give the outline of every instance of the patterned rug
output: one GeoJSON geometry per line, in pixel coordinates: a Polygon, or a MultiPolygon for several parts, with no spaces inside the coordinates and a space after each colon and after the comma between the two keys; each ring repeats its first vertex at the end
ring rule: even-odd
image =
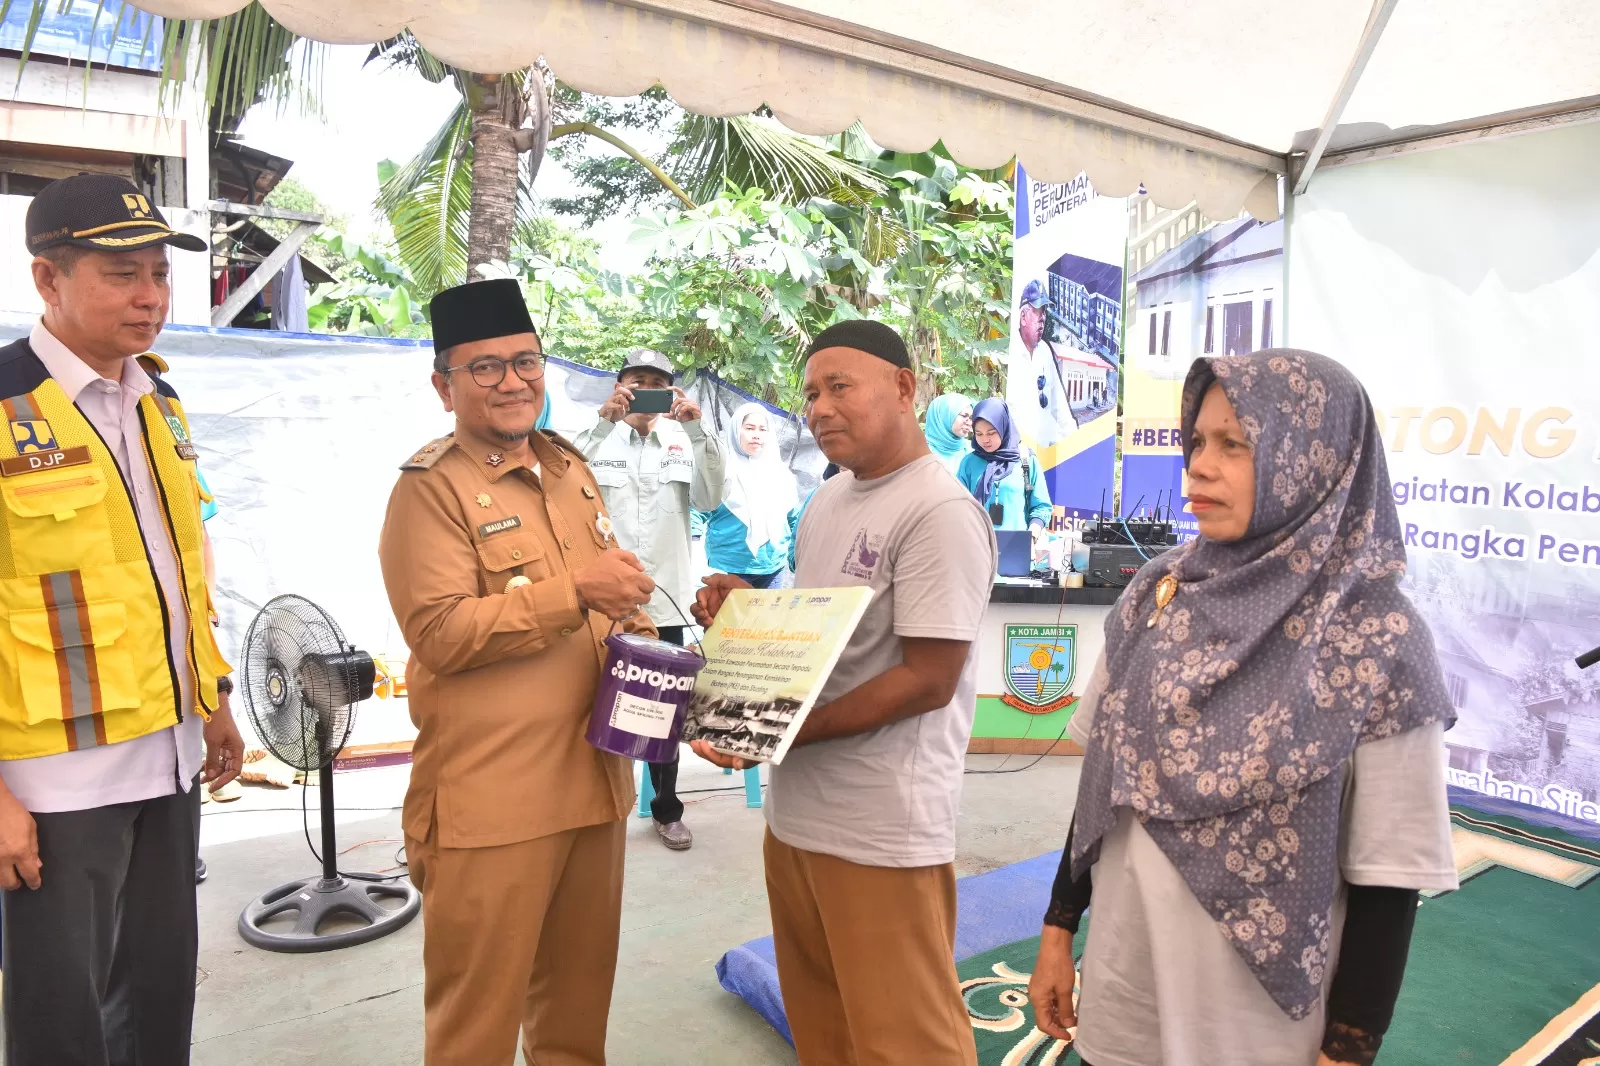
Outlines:
{"type": "MultiPolygon", "coordinates": [[[[1421,904],[1401,998],[1378,1062],[1407,1066],[1600,1066],[1600,827],[1452,789],[1452,823],[1461,891],[1425,899],[1421,904]]],[[[1036,937],[1010,943],[962,961],[957,967],[983,1066],[1078,1066],[1079,1060],[1067,1045],[1036,1030],[1026,988],[1039,945],[1036,937]]],[[[1074,946],[1080,954],[1087,923],[1074,946]]]]}

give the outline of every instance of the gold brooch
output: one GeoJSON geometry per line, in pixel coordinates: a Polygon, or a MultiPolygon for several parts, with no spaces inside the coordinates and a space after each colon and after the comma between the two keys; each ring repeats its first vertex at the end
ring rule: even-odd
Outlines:
{"type": "Polygon", "coordinates": [[[504,462],[504,458],[502,454],[497,452],[493,452],[486,455],[485,462],[492,467],[497,467],[504,462]]]}
{"type": "Polygon", "coordinates": [[[487,509],[491,506],[491,500],[488,494],[481,492],[475,496],[475,501],[479,507],[487,509]]]}
{"type": "Polygon", "coordinates": [[[1179,583],[1175,576],[1169,572],[1158,581],[1155,591],[1155,609],[1147,623],[1147,628],[1155,627],[1164,608],[1173,600],[1179,587],[1179,583]]]}

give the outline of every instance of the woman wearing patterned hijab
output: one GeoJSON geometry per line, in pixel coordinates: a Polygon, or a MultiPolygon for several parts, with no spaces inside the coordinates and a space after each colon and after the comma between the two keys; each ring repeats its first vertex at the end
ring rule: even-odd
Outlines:
{"type": "Polygon", "coordinates": [[[1442,733],[1455,720],[1429,632],[1399,586],[1405,555],[1378,428],[1367,395],[1348,371],[1325,357],[1292,349],[1196,361],[1184,387],[1182,417],[1191,502],[1201,536],[1145,565],[1108,619],[1105,654],[1069,727],[1086,752],[1077,804],[1030,991],[1041,1029],[1059,1038],[1081,1017],[1076,1049],[1092,1066],[1300,1066],[1372,1062],[1398,994],[1420,890],[1451,890],[1457,883],[1450,842],[1442,733]],[[1071,940],[1092,892],[1095,904],[1083,955],[1080,996],[1074,1006],[1071,940]]]}

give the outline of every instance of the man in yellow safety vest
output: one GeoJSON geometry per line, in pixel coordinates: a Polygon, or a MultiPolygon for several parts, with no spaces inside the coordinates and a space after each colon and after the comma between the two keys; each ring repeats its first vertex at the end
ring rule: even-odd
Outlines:
{"type": "Polygon", "coordinates": [[[119,176],[85,174],[53,182],[27,209],[26,231],[33,277],[46,309],[29,335],[0,352],[0,591],[0,872],[6,1061],[82,1065],[189,1062],[197,948],[195,888],[200,781],[218,789],[240,772],[243,743],[229,711],[230,671],[212,634],[201,511],[204,498],[186,417],[172,387],[139,365],[166,320],[170,296],[166,245],[204,252],[203,240],[171,229],[136,186],[119,176]]]}

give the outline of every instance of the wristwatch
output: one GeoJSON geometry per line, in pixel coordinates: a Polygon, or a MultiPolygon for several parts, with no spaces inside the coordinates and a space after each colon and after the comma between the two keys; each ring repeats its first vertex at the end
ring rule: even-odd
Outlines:
{"type": "Polygon", "coordinates": [[[217,678],[217,691],[221,694],[227,694],[231,695],[234,689],[234,685],[230,676],[225,676],[217,678]]]}

